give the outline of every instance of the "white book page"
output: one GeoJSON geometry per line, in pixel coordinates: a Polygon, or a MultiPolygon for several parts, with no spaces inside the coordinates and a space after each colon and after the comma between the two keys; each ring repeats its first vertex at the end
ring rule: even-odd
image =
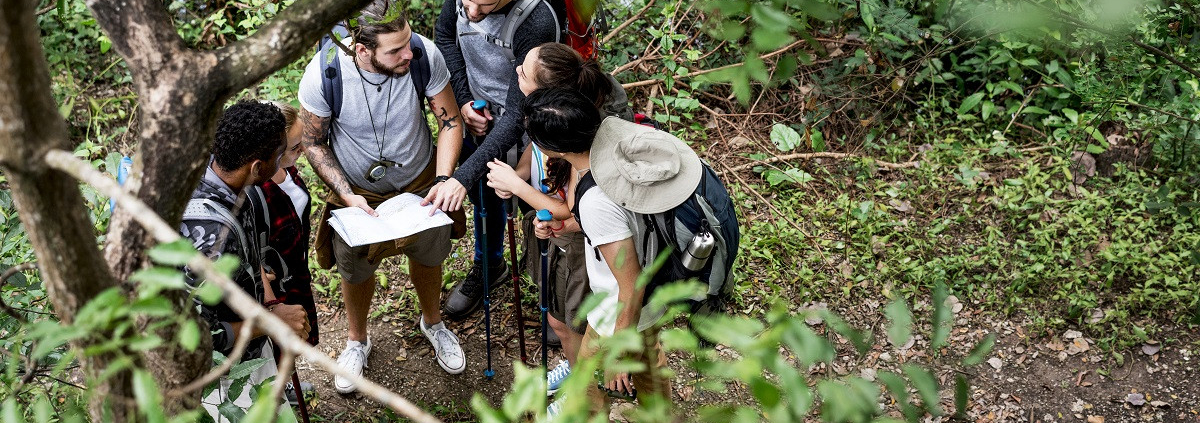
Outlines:
{"type": "Polygon", "coordinates": [[[363,210],[357,207],[348,207],[332,211],[331,226],[346,242],[349,246],[354,247],[402,238],[432,228],[452,224],[452,219],[440,210],[435,211],[434,215],[430,217],[429,213],[433,206],[421,206],[422,197],[405,192],[386,201],[376,208],[379,217],[370,216],[363,210]]]}

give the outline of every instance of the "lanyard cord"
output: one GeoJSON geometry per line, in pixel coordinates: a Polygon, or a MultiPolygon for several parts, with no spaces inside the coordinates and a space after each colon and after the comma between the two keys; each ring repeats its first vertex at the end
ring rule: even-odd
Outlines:
{"type": "MultiPolygon", "coordinates": [[[[368,115],[374,136],[378,146],[379,160],[383,160],[384,158],[382,153],[383,143],[376,128],[373,117],[373,113],[370,107],[370,100],[365,89],[365,84],[362,82],[366,80],[357,63],[357,58],[355,58],[355,66],[360,76],[360,86],[363,92],[365,101],[368,111],[368,115]]],[[[388,76],[386,82],[388,84],[388,90],[384,120],[385,124],[384,129],[384,135],[386,136],[388,125],[388,115],[390,112],[390,101],[392,96],[391,83],[394,78],[388,76]]],[[[378,84],[371,84],[378,87],[382,90],[382,86],[385,82],[381,82],[378,84]]]]}

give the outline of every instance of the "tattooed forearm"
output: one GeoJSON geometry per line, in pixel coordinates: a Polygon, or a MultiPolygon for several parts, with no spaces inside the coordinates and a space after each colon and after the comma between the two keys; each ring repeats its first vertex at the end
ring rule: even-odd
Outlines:
{"type": "Polygon", "coordinates": [[[311,113],[307,110],[302,108],[299,112],[298,120],[302,127],[302,144],[306,149],[319,145],[328,145],[327,130],[330,124],[330,118],[327,117],[323,118],[311,113]]]}
{"type": "Polygon", "coordinates": [[[448,130],[457,127],[454,122],[459,118],[456,116],[451,116],[445,107],[440,107],[440,113],[437,114],[437,118],[439,119],[440,123],[441,130],[448,130]]]}
{"type": "Polygon", "coordinates": [[[305,155],[319,177],[332,189],[334,193],[340,196],[348,195],[352,193],[351,189],[343,168],[337,160],[328,141],[326,131],[331,119],[319,117],[301,108],[298,119],[302,125],[302,144],[305,148],[305,155]]]}

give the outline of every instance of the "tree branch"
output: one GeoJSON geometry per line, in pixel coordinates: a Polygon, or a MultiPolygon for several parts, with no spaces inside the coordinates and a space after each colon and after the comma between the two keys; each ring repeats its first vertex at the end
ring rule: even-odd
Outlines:
{"type": "Polygon", "coordinates": [[[1146,44],[1131,34],[1124,35],[1089,24],[1062,12],[1040,6],[1036,6],[1045,10],[1050,11],[1068,23],[1077,27],[1094,31],[1115,38],[1126,38],[1131,41],[1134,45],[1155,55],[1165,59],[1200,79],[1200,71],[1188,65],[1183,63],[1173,56],[1156,47],[1146,44]]]}
{"type": "Polygon", "coordinates": [[[641,19],[642,15],[655,3],[655,0],[649,0],[644,7],[634,14],[632,16],[612,30],[601,39],[600,45],[605,45],[618,33],[636,21],[641,19]]]}
{"type": "Polygon", "coordinates": [[[792,160],[809,160],[817,158],[844,159],[857,158],[861,158],[874,160],[875,164],[881,167],[892,170],[915,167],[918,165],[919,161],[912,161],[897,163],[893,163],[879,160],[866,156],[847,153],[825,152],[816,152],[814,153],[797,153],[786,155],[773,157],[763,160],[757,160],[753,162],[729,168],[729,172],[736,172],[749,169],[755,166],[768,164],[792,160]]]}
{"type": "MultiPolygon", "coordinates": [[[[285,350],[281,355],[281,359],[277,364],[277,374],[272,387],[270,399],[272,411],[269,415],[276,415],[280,402],[279,400],[284,390],[287,383],[291,380],[289,376],[292,374],[295,362],[295,353],[285,350]]],[[[294,394],[299,398],[303,393],[300,386],[293,386],[294,394]]]]}
{"type": "MultiPolygon", "coordinates": [[[[376,400],[395,411],[418,422],[434,423],[441,421],[399,395],[357,374],[348,371],[295,334],[287,325],[215,268],[214,263],[199,253],[187,263],[190,268],[197,270],[204,278],[222,289],[225,303],[247,322],[252,320],[285,351],[294,351],[329,372],[349,379],[363,394],[376,400]]],[[[160,243],[169,243],[181,239],[179,233],[140,201],[120,188],[115,181],[97,171],[88,163],[63,150],[50,150],[43,159],[52,167],[65,172],[116,200],[119,206],[127,209],[136,221],[147,228],[148,232],[160,243]]]]}
{"type": "Polygon", "coordinates": [[[218,51],[218,55],[226,59],[221,61],[231,67],[229,86],[234,89],[251,85],[286,65],[310,49],[313,44],[339,20],[364,7],[371,0],[300,0],[284,9],[266,25],[260,28],[252,35],[218,51]]]}
{"type": "MultiPolygon", "coordinates": [[[[2,288],[7,282],[9,278],[20,272],[36,269],[36,263],[23,263],[6,270],[0,277],[0,288],[2,288]]],[[[22,316],[16,313],[18,310],[10,306],[3,300],[3,296],[0,296],[0,309],[14,318],[23,324],[28,324],[28,321],[22,316]]]]}
{"type": "Polygon", "coordinates": [[[212,369],[206,374],[183,387],[168,391],[166,395],[173,396],[182,396],[187,394],[204,388],[209,384],[223,376],[233,365],[241,359],[246,349],[251,338],[252,327],[254,326],[254,320],[248,319],[242,325],[236,342],[229,356],[217,367],[212,369]]]}
{"type": "MultiPolygon", "coordinates": [[[[745,65],[742,63],[736,63],[730,65],[722,66],[717,68],[695,71],[684,76],[681,78],[691,78],[710,73],[737,67],[745,65]]],[[[758,56],[760,59],[765,60],[783,53],[794,48],[799,45],[806,42],[806,40],[800,39],[784,47],[772,52],[758,56]]],[[[649,79],[621,85],[626,90],[632,88],[650,85],[663,82],[661,79],[649,79]]]]}

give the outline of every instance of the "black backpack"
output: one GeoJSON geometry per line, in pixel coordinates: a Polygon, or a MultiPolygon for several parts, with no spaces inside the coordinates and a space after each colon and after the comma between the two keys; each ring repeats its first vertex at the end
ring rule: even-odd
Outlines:
{"type": "MultiPolygon", "coordinates": [[[[691,299],[690,304],[692,313],[703,314],[723,311],[735,285],[732,280],[733,263],[736,259],[740,240],[740,232],[734,207],[727,190],[714,171],[704,162],[702,177],[692,196],[672,209],[656,214],[633,214],[642,220],[640,227],[644,226],[645,232],[633,234],[642,267],[646,267],[670,246],[671,250],[665,263],[652,277],[645,290],[644,299],[648,301],[654,290],[667,283],[694,278],[707,285],[707,295],[705,299],[691,299]],[[694,235],[705,231],[710,232],[716,240],[715,247],[706,265],[698,271],[692,271],[683,266],[683,258],[694,235]]],[[[589,172],[577,183],[573,213],[580,220],[579,204],[584,194],[597,184],[589,172]]],[[[594,249],[594,254],[600,257],[599,249],[594,249]]]]}
{"type": "MultiPolygon", "coordinates": [[[[324,36],[318,46],[316,52],[322,63],[323,74],[322,83],[322,93],[331,110],[330,120],[335,120],[339,116],[342,103],[342,96],[343,80],[341,76],[340,62],[337,57],[337,50],[341,41],[333,39],[333,34],[337,34],[339,38],[344,39],[348,36],[347,26],[340,23],[333,27],[330,33],[324,36]]],[[[421,97],[425,96],[426,88],[431,77],[431,72],[428,59],[425,54],[425,47],[420,37],[413,33],[410,43],[413,54],[412,65],[410,69],[411,80],[417,92],[421,97]]],[[[328,127],[329,140],[333,139],[333,124],[328,127]]],[[[424,111],[424,102],[418,101],[420,106],[424,111]]]]}

